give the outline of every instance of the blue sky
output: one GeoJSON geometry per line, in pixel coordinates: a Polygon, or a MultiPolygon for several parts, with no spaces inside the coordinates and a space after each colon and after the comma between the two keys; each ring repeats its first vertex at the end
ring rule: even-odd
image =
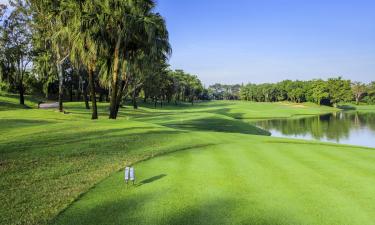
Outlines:
{"type": "Polygon", "coordinates": [[[170,61],[172,68],[179,69],[198,75],[206,85],[218,82],[225,83],[245,83],[249,82],[258,83],[279,81],[285,79],[300,79],[325,78],[337,76],[365,82],[375,79],[375,1],[354,0],[350,1],[340,0],[309,0],[290,1],[286,0],[235,0],[231,1],[217,0],[191,0],[187,1],[169,0],[158,0],[158,11],[166,18],[173,50],[173,54],[170,61]]]}

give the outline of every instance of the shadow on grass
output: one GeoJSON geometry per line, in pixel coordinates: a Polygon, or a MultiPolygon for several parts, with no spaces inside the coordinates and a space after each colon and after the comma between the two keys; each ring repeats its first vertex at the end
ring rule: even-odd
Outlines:
{"type": "Polygon", "coordinates": [[[356,107],[351,105],[341,105],[337,107],[340,109],[345,110],[356,110],[356,107]]]}
{"type": "Polygon", "coordinates": [[[150,178],[146,179],[143,180],[139,182],[136,186],[140,186],[151,183],[158,180],[163,178],[164,177],[168,175],[165,174],[159,174],[161,175],[154,176],[150,178]]]}
{"type": "Polygon", "coordinates": [[[243,113],[233,113],[229,111],[232,111],[228,108],[222,108],[218,109],[211,110],[208,112],[224,115],[230,117],[234,119],[239,119],[237,120],[243,119],[247,119],[245,118],[243,113]]]}
{"type": "Polygon", "coordinates": [[[89,224],[93,225],[98,224],[115,225],[119,224],[138,225],[209,225],[246,224],[251,225],[260,224],[264,225],[287,224],[297,224],[294,218],[288,216],[288,211],[283,213],[278,210],[258,211],[257,207],[251,199],[245,199],[221,197],[215,199],[205,198],[195,199],[184,204],[179,204],[180,199],[173,199],[166,205],[159,205],[154,203],[169,195],[161,191],[155,191],[151,193],[139,193],[135,194],[131,192],[127,194],[117,193],[120,195],[117,199],[96,201],[92,201],[83,198],[83,202],[78,202],[56,218],[51,224],[62,225],[80,225],[89,224]],[[149,207],[154,204],[155,207],[149,207]]]}
{"type": "Polygon", "coordinates": [[[163,125],[168,127],[187,130],[210,131],[222,132],[237,133],[249,134],[260,135],[270,135],[269,132],[262,129],[240,120],[233,120],[216,117],[214,118],[206,118],[191,120],[181,120],[181,122],[175,123],[167,123],[163,125]]]}
{"type": "Polygon", "coordinates": [[[18,132],[11,129],[15,129],[27,127],[39,126],[49,124],[54,124],[58,122],[47,121],[45,120],[17,119],[0,119],[0,123],[1,131],[18,132]]]}
{"type": "MultiPolygon", "coordinates": [[[[45,147],[55,146],[55,151],[59,150],[59,154],[69,154],[66,156],[75,156],[87,151],[101,153],[109,153],[111,150],[117,152],[124,150],[124,146],[120,144],[132,141],[142,143],[142,135],[160,136],[183,133],[183,131],[165,130],[158,130],[154,127],[126,127],[122,128],[87,131],[77,131],[73,132],[65,129],[57,131],[51,131],[47,132],[43,131],[37,134],[35,133],[31,136],[23,136],[22,138],[5,140],[0,143],[0,152],[4,153],[29,151],[30,150],[35,150],[36,155],[45,147]],[[74,150],[73,146],[81,146],[80,151],[74,150]],[[62,151],[59,146],[64,147],[62,151]],[[115,145],[118,142],[120,146],[115,145]],[[68,148],[71,144],[72,148],[68,148]]],[[[50,155],[53,152],[49,152],[50,155]]]]}
{"type": "MultiPolygon", "coordinates": [[[[154,107],[154,103],[149,102],[143,103],[145,102],[141,101],[137,104],[141,107],[143,107],[148,109],[159,109],[157,110],[168,109],[202,109],[206,108],[208,109],[212,107],[224,107],[228,106],[228,103],[217,102],[207,101],[195,102],[193,105],[189,102],[178,102],[176,105],[174,102],[166,103],[168,102],[163,102],[163,107],[160,106],[160,101],[156,106],[156,108],[154,107]]],[[[132,108],[132,107],[128,102],[127,104],[128,108],[132,108]]]]}
{"type": "Polygon", "coordinates": [[[0,102],[0,111],[12,110],[19,109],[29,109],[32,108],[26,105],[23,105],[17,104],[6,102],[0,102]]]}

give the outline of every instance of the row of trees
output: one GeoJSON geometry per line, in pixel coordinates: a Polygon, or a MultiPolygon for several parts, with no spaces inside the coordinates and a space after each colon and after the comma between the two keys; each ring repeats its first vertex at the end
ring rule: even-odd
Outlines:
{"type": "Polygon", "coordinates": [[[47,97],[59,99],[59,110],[63,112],[63,99],[70,99],[85,100],[87,109],[91,100],[92,119],[98,119],[96,99],[99,94],[99,101],[106,100],[110,102],[109,118],[116,119],[121,103],[127,98],[132,98],[135,108],[137,97],[142,96],[145,101],[149,99],[155,102],[172,101],[186,101],[193,102],[204,97],[204,89],[199,79],[195,76],[188,74],[181,70],[172,71],[168,69],[167,61],[171,52],[166,25],[161,15],[155,12],[155,2],[151,0],[139,0],[135,1],[121,0],[66,0],[56,1],[34,0],[11,0],[9,9],[4,5],[0,5],[0,89],[20,93],[20,104],[24,104],[24,93],[43,92],[47,97]]]}
{"type": "Polygon", "coordinates": [[[318,80],[300,81],[296,81],[286,80],[276,83],[252,84],[251,83],[241,87],[240,94],[240,98],[243,100],[263,102],[290,101],[299,103],[302,102],[313,102],[318,104],[331,105],[335,106],[340,102],[349,102],[354,100],[358,105],[360,101],[364,101],[368,103],[375,103],[375,81],[369,84],[365,84],[360,82],[352,82],[349,80],[345,80],[340,77],[336,78],[331,78],[327,80],[317,79],[318,80]]]}
{"type": "MultiPolygon", "coordinates": [[[[206,91],[197,76],[186,73],[182,70],[165,70],[165,72],[159,76],[155,76],[145,82],[142,86],[140,95],[144,97],[144,102],[148,99],[152,99],[156,105],[158,101],[162,104],[165,101],[169,103],[173,100],[176,105],[180,101],[191,102],[193,105],[195,100],[203,100],[208,99],[206,91]]],[[[133,98],[133,102],[135,102],[136,98],[133,98]]]]}

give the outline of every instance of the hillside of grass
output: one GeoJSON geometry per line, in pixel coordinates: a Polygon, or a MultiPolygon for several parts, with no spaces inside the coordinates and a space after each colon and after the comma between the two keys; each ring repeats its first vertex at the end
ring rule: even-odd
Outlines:
{"type": "MultiPolygon", "coordinates": [[[[96,185],[108,177],[119,176],[115,174],[127,165],[132,164],[161,155],[174,152],[188,152],[207,148],[215,151],[225,144],[234,156],[241,151],[260,148],[255,143],[264,143],[264,148],[274,151],[282,150],[281,143],[270,143],[277,139],[266,137],[269,133],[251,125],[250,121],[256,119],[279,118],[327,113],[337,109],[309,104],[275,103],[261,103],[222,101],[203,102],[194,105],[184,104],[176,106],[168,105],[154,110],[153,105],[143,104],[136,111],[129,107],[122,108],[117,121],[107,120],[108,103],[99,103],[100,120],[90,121],[90,111],[84,108],[84,102],[65,103],[65,109],[69,114],[63,114],[52,109],[48,110],[34,109],[38,99],[30,98],[27,103],[29,109],[19,108],[17,96],[9,95],[0,95],[2,107],[0,114],[0,198],[3,204],[0,205],[0,224],[46,224],[60,214],[61,221],[65,221],[62,212],[69,212],[70,206],[74,207],[91,190],[95,190],[96,185]]],[[[302,142],[304,145],[296,145],[314,149],[316,145],[311,142],[302,142]]],[[[338,151],[348,147],[331,146],[338,151]]],[[[372,152],[362,158],[371,159],[372,152]]],[[[359,151],[368,151],[364,148],[354,148],[359,151]]],[[[99,204],[105,204],[99,200],[92,199],[99,204]]],[[[327,144],[318,144],[319,148],[327,144]]]]}
{"type": "Polygon", "coordinates": [[[296,141],[266,137],[236,134],[232,135],[219,135],[223,142],[166,155],[135,165],[138,182],[135,186],[125,184],[123,171],[113,174],[84,195],[58,216],[52,223],[57,225],[114,224],[160,225],[167,224],[183,225],[222,224],[244,224],[287,225],[308,224],[321,225],[364,224],[368,225],[375,224],[375,206],[373,202],[375,198],[375,175],[371,172],[375,170],[375,153],[373,149],[367,149],[317,143],[296,141]]]}

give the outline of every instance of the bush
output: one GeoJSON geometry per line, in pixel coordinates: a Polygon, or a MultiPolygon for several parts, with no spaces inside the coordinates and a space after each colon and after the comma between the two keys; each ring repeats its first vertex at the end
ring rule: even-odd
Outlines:
{"type": "Polygon", "coordinates": [[[0,91],[7,92],[9,92],[11,88],[9,84],[3,81],[0,81],[0,91]]]}
{"type": "Polygon", "coordinates": [[[365,96],[362,101],[367,103],[368,104],[375,104],[375,96],[365,96]]]}

